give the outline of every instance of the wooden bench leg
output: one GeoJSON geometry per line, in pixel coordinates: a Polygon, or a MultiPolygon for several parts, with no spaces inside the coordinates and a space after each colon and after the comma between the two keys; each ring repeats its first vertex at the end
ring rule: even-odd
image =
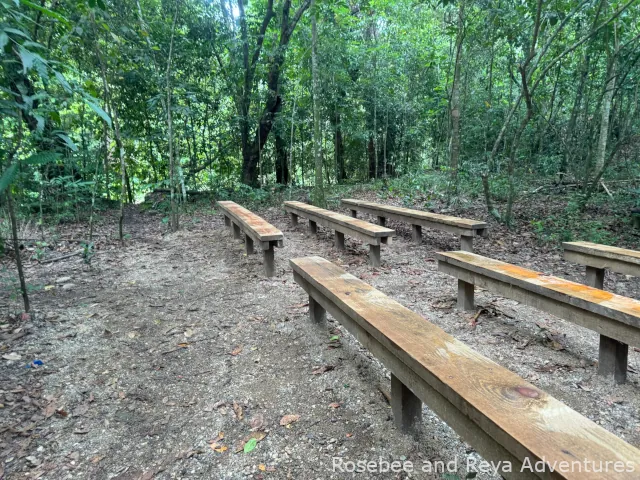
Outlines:
{"type": "Polygon", "coordinates": [[[225,226],[230,227],[231,225],[231,221],[229,217],[225,215],[225,217],[224,215],[225,226]]]}
{"type": "Polygon", "coordinates": [[[376,245],[370,244],[369,247],[369,264],[373,267],[381,267],[380,250],[381,249],[380,245],[376,245]]]}
{"type": "Polygon", "coordinates": [[[336,231],[335,232],[335,245],[338,250],[345,250],[345,238],[344,233],[336,231]]]}
{"type": "Polygon", "coordinates": [[[250,255],[254,254],[254,243],[252,238],[245,234],[245,243],[246,255],[250,255]]]}
{"type": "Polygon", "coordinates": [[[351,212],[351,216],[354,218],[357,218],[357,210],[353,210],[352,208],[351,212]]]}
{"type": "Polygon", "coordinates": [[[421,244],[422,240],[422,226],[420,225],[412,225],[412,238],[415,244],[421,244]]]}
{"type": "Polygon", "coordinates": [[[602,376],[613,376],[615,383],[622,384],[626,382],[628,354],[628,345],[608,337],[604,335],[600,335],[599,348],[599,357],[598,374],[602,376]]]}
{"type": "Polygon", "coordinates": [[[263,258],[265,270],[266,277],[273,277],[275,274],[274,246],[271,242],[267,250],[263,250],[263,258]]]}
{"type": "Polygon", "coordinates": [[[240,239],[241,237],[241,231],[239,227],[239,226],[232,222],[233,238],[236,239],[240,239]]]}
{"type": "Polygon", "coordinates": [[[586,269],[586,283],[587,285],[595,288],[602,289],[604,285],[605,269],[603,269],[587,266],[586,269]]]}
{"type": "Polygon", "coordinates": [[[464,311],[470,311],[475,309],[474,302],[474,284],[469,283],[458,279],[458,286],[457,309],[464,311]]]}
{"type": "Polygon", "coordinates": [[[313,221],[309,220],[309,233],[312,234],[317,234],[317,223],[313,221]]]}
{"type": "Polygon", "coordinates": [[[314,323],[321,323],[325,322],[326,318],[326,310],[309,294],[309,310],[310,320],[314,323]]]}
{"type": "Polygon", "coordinates": [[[474,237],[470,236],[461,235],[460,237],[461,249],[463,251],[473,252],[473,238],[474,237]]]}
{"type": "Polygon", "coordinates": [[[378,224],[383,227],[386,226],[386,218],[382,216],[378,216],[378,224]]]}
{"type": "Polygon", "coordinates": [[[391,373],[391,406],[395,424],[397,428],[406,433],[416,432],[420,425],[422,417],[422,401],[396,377],[391,373]]]}
{"type": "Polygon", "coordinates": [[[298,215],[294,213],[290,213],[290,216],[292,224],[295,228],[298,224],[298,215]]]}

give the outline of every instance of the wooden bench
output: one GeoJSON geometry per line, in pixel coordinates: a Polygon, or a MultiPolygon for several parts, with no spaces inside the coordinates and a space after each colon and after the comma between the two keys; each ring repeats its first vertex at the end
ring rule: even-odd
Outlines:
{"type": "Polygon", "coordinates": [[[506,369],[483,356],[418,315],[332,263],[320,257],[290,259],[295,281],[308,293],[310,318],[314,322],[323,322],[327,311],[391,371],[391,403],[395,424],[404,431],[415,430],[422,416],[422,401],[487,460],[494,462],[511,462],[512,473],[502,473],[506,478],[623,479],[637,479],[640,472],[640,451],[506,369]],[[581,471],[559,471],[560,462],[622,462],[630,471],[619,473],[610,468],[606,474],[581,471]],[[525,465],[534,465],[544,458],[545,472],[532,473],[525,465]],[[550,466],[555,466],[556,471],[550,474],[550,466]]]}
{"type": "Polygon", "coordinates": [[[599,360],[598,372],[602,375],[612,375],[617,383],[624,383],[626,379],[628,348],[629,344],[640,348],[640,301],[635,300],[581,284],[523,268],[468,252],[437,252],[438,270],[458,278],[458,308],[471,311],[474,307],[474,285],[490,290],[503,296],[534,307],[561,318],[600,333],[599,360]]]}
{"type": "Polygon", "coordinates": [[[586,284],[593,287],[603,289],[605,269],[609,269],[616,272],[640,277],[640,252],[621,248],[587,242],[563,242],[563,247],[565,260],[581,264],[586,266],[586,284]]]}
{"type": "Polygon", "coordinates": [[[380,258],[380,244],[391,244],[395,230],[373,224],[365,221],[352,218],[342,214],[297,201],[285,201],[284,206],[285,210],[289,213],[294,226],[298,225],[298,217],[301,216],[309,219],[309,232],[317,235],[317,224],[335,230],[335,244],[337,249],[345,250],[344,238],[345,234],[356,238],[369,245],[369,254],[370,264],[375,267],[379,267],[381,263],[380,258]]]}
{"type": "Polygon", "coordinates": [[[234,239],[239,239],[241,236],[241,231],[244,232],[245,239],[246,254],[250,255],[254,253],[254,241],[263,252],[265,272],[267,277],[272,277],[275,273],[274,247],[283,247],[283,243],[284,237],[281,231],[250,211],[232,201],[220,201],[216,203],[224,215],[226,226],[230,227],[234,239]]]}
{"type": "Polygon", "coordinates": [[[388,205],[351,199],[342,199],[342,205],[351,210],[352,217],[356,218],[359,211],[378,217],[379,224],[384,226],[387,218],[412,224],[412,235],[415,243],[420,244],[422,240],[422,227],[450,232],[460,236],[461,250],[473,251],[473,238],[477,236],[485,236],[488,227],[487,223],[474,220],[438,214],[388,205]]]}

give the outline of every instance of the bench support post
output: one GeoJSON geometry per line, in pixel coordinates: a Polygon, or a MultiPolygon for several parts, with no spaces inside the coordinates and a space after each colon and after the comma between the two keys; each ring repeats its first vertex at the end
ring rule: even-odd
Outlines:
{"type": "Polygon", "coordinates": [[[241,231],[238,225],[232,222],[233,238],[236,239],[240,239],[241,237],[241,231]]]}
{"type": "Polygon", "coordinates": [[[357,218],[357,210],[352,209],[350,210],[352,218],[357,218]]]}
{"type": "Polygon", "coordinates": [[[383,227],[386,226],[386,218],[382,216],[378,216],[378,224],[383,227]]]}
{"type": "Polygon", "coordinates": [[[470,236],[461,235],[460,237],[461,249],[462,251],[466,251],[473,252],[473,238],[474,237],[470,236]]]}
{"type": "Polygon", "coordinates": [[[405,433],[412,433],[418,431],[422,417],[422,401],[394,375],[391,373],[391,406],[395,424],[398,429],[405,433]]]}
{"type": "Polygon", "coordinates": [[[340,232],[336,230],[335,233],[335,245],[338,250],[345,250],[345,238],[344,233],[340,232]]]}
{"type": "Polygon", "coordinates": [[[254,244],[253,240],[250,236],[245,233],[245,244],[246,254],[251,256],[254,252],[254,244]]]}
{"type": "Polygon", "coordinates": [[[381,267],[380,250],[381,249],[380,245],[376,245],[370,244],[369,247],[369,262],[372,267],[381,267]]]}
{"type": "Polygon", "coordinates": [[[231,223],[231,221],[229,217],[225,215],[224,216],[225,226],[230,227],[231,223]]]}
{"type": "MultiPolygon", "coordinates": [[[[626,382],[628,355],[628,345],[616,340],[601,334],[599,340],[599,353],[598,374],[602,376],[613,377],[615,383],[622,384],[626,382]]],[[[586,284],[594,288],[603,289],[604,285],[605,269],[588,266],[586,268],[586,284]]]]}
{"type": "Polygon", "coordinates": [[[298,215],[294,213],[291,212],[290,215],[291,220],[292,224],[294,227],[298,225],[298,215]]]}
{"type": "Polygon", "coordinates": [[[412,227],[412,236],[413,242],[419,245],[422,241],[422,226],[413,224],[412,227]]]}
{"type": "Polygon", "coordinates": [[[604,285],[605,269],[601,268],[597,268],[588,266],[586,268],[586,284],[589,286],[600,289],[603,289],[604,285]]]}
{"type": "Polygon", "coordinates": [[[604,335],[600,335],[599,350],[599,355],[598,374],[604,376],[613,376],[615,384],[622,384],[626,382],[628,351],[628,345],[608,337],[604,335]]]}
{"type": "Polygon", "coordinates": [[[326,310],[309,294],[309,312],[310,320],[314,323],[318,323],[318,324],[322,323],[326,321],[326,310]]]}
{"type": "Polygon", "coordinates": [[[273,277],[275,274],[274,246],[270,241],[269,248],[263,251],[263,258],[265,270],[266,277],[273,277]]]}
{"type": "Polygon", "coordinates": [[[457,310],[467,311],[475,310],[474,299],[474,284],[466,282],[462,280],[458,279],[458,285],[457,310]]]}
{"type": "Polygon", "coordinates": [[[312,234],[317,234],[317,223],[314,221],[309,220],[309,233],[312,234]]]}

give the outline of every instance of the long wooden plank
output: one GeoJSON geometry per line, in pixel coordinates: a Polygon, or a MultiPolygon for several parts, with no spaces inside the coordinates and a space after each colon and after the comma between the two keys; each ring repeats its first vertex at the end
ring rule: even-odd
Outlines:
{"type": "Polygon", "coordinates": [[[435,253],[438,261],[500,281],[506,284],[513,285],[542,296],[547,297],[560,303],[565,303],[596,314],[618,321],[636,328],[640,328],[640,301],[553,276],[534,271],[469,252],[455,251],[435,253]]]}
{"type": "Polygon", "coordinates": [[[630,275],[640,276],[640,251],[631,250],[588,242],[564,242],[563,245],[565,260],[596,268],[603,269],[608,269],[617,272],[630,275]]]}
{"type": "MultiPolygon", "coordinates": [[[[284,236],[281,231],[257,215],[232,201],[217,201],[218,207],[237,222],[246,233],[254,233],[250,235],[260,242],[266,242],[283,240],[284,236]]],[[[283,246],[281,244],[277,246],[283,246]]]]}
{"type": "Polygon", "coordinates": [[[395,231],[391,229],[377,225],[361,220],[355,219],[339,213],[310,205],[305,203],[294,201],[284,201],[285,210],[304,216],[308,213],[319,218],[323,218],[337,225],[346,227],[370,237],[377,238],[391,237],[395,235],[395,231]]]}
{"type": "MultiPolygon", "coordinates": [[[[603,479],[602,473],[579,471],[558,471],[559,462],[622,462],[628,469],[624,472],[608,471],[606,478],[617,479],[637,479],[640,472],[640,451],[620,439],[508,370],[479,354],[441,329],[335,265],[319,257],[308,257],[289,261],[295,273],[352,319],[389,353],[401,361],[393,363],[392,372],[398,376],[405,367],[440,394],[464,416],[520,461],[530,458],[531,464],[544,459],[548,465],[557,465],[555,474],[540,474],[544,478],[589,479],[603,479]]],[[[430,404],[429,398],[421,398],[425,403],[430,404]]]]}
{"type": "Polygon", "coordinates": [[[469,231],[470,236],[482,236],[489,224],[480,221],[411,209],[353,199],[341,199],[342,204],[347,207],[354,207],[369,214],[383,216],[397,220],[429,227],[435,227],[432,224],[455,227],[454,233],[462,233],[457,230],[469,231]]]}

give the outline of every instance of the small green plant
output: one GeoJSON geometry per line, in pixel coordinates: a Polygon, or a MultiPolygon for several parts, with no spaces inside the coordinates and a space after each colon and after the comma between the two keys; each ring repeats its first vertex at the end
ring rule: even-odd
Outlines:
{"type": "Polygon", "coordinates": [[[85,264],[90,264],[92,258],[94,254],[94,243],[92,242],[84,242],[81,244],[83,248],[83,255],[82,253],[83,259],[85,264]]]}
{"type": "Polygon", "coordinates": [[[40,260],[44,258],[46,254],[46,250],[48,246],[49,246],[47,242],[40,241],[36,241],[34,250],[35,254],[36,255],[34,255],[37,260],[40,260]]]}

